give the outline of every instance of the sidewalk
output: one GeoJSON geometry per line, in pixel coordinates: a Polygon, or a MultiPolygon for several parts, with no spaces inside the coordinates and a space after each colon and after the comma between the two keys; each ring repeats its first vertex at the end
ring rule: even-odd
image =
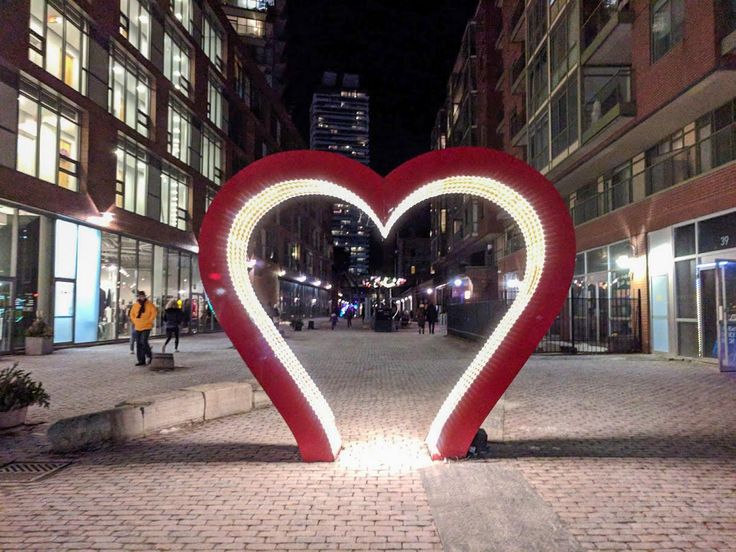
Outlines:
{"type": "MultiPolygon", "coordinates": [[[[73,458],[72,466],[37,484],[0,487],[0,550],[124,549],[129,550],[400,550],[708,550],[733,551],[736,541],[736,379],[698,362],[664,362],[647,356],[537,357],[531,359],[494,413],[491,447],[483,458],[465,462],[431,463],[422,442],[437,408],[478,347],[453,338],[405,331],[383,334],[340,325],[337,329],[291,333],[288,340],[333,407],[345,447],[335,464],[302,464],[289,430],[273,408],[182,428],[73,458]]],[[[32,410],[32,421],[50,420],[138,394],[209,381],[248,378],[248,373],[223,334],[184,340],[186,371],[160,374],[134,368],[123,346],[111,346],[62,352],[25,364],[51,389],[52,411],[32,410]]],[[[0,434],[0,451],[4,454],[19,438],[0,434]]]]}

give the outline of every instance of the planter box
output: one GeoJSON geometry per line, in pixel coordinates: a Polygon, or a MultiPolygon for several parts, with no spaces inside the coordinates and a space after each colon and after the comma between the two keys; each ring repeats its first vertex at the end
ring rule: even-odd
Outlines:
{"type": "Polygon", "coordinates": [[[0,430],[9,428],[21,425],[25,423],[28,407],[24,407],[22,408],[16,409],[5,412],[0,412],[0,430]]]}
{"type": "Polygon", "coordinates": [[[31,356],[44,355],[53,353],[53,338],[47,337],[25,337],[25,354],[31,356]]]}

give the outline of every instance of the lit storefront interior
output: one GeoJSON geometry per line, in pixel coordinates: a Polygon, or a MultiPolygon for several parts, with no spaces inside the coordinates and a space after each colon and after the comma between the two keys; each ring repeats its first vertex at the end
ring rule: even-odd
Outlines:
{"type": "MultiPolygon", "coordinates": [[[[24,347],[24,333],[37,315],[53,325],[55,345],[82,344],[127,338],[131,334],[128,313],[139,290],[145,291],[161,313],[169,299],[177,299],[185,315],[185,332],[193,333],[218,329],[215,318],[207,303],[198,270],[197,257],[191,252],[165,247],[90,227],[0,204],[0,352],[10,352],[24,347]]],[[[162,326],[160,318],[152,334],[160,335],[162,326]]]]}

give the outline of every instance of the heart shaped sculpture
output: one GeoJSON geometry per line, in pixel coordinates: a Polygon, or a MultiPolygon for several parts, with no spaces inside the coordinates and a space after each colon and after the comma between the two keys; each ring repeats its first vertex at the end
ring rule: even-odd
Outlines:
{"type": "Polygon", "coordinates": [[[519,226],[526,245],[525,275],[515,300],[445,400],[430,427],[426,441],[433,458],[464,457],[478,429],[527,360],[559,312],[568,291],[573,272],[575,253],[574,229],[567,208],[552,184],[528,165],[504,153],[488,149],[464,147],[433,151],[408,161],[383,178],[361,164],[340,155],[313,151],[294,151],[271,155],[244,168],[224,185],[208,209],[201,228],[199,264],[205,290],[222,327],[293,433],[304,461],[333,461],[342,447],[333,412],[315,384],[278,331],[257,298],[248,273],[247,245],[260,219],[281,202],[304,196],[327,196],[357,206],[373,220],[384,239],[402,215],[419,203],[444,194],[468,194],[491,201],[509,214],[519,226]]]}

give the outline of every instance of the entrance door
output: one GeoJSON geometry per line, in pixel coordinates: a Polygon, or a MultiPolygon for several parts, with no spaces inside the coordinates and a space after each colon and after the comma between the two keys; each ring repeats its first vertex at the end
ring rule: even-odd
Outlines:
{"type": "Polygon", "coordinates": [[[702,349],[700,354],[704,357],[717,358],[718,354],[717,339],[718,341],[717,313],[716,272],[715,268],[704,268],[699,271],[700,299],[700,326],[702,349]]]}
{"type": "Polygon", "coordinates": [[[721,371],[736,371],[736,261],[724,261],[718,260],[716,264],[715,274],[716,278],[716,306],[717,344],[717,352],[721,371]]]}
{"type": "Polygon", "coordinates": [[[0,353],[4,353],[11,352],[12,343],[11,342],[13,318],[14,313],[13,302],[13,283],[9,280],[0,280],[0,353]]]}

